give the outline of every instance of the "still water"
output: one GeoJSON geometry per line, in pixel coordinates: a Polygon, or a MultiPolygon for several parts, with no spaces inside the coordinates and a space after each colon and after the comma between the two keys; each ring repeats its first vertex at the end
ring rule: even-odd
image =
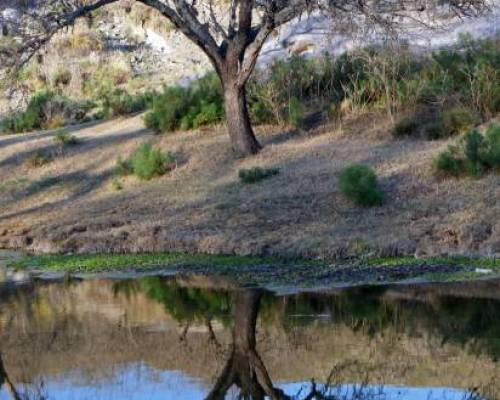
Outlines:
{"type": "Polygon", "coordinates": [[[130,280],[72,280],[61,282],[38,281],[20,287],[0,285],[0,399],[265,399],[396,399],[425,400],[500,399],[500,281],[465,283],[363,287],[322,292],[279,294],[252,288],[238,288],[230,283],[207,278],[188,279],[157,277],[144,277],[130,280]]]}

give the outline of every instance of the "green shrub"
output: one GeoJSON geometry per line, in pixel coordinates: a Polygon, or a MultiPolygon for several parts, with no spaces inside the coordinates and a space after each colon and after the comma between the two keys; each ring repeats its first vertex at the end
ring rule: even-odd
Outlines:
{"type": "Polygon", "coordinates": [[[194,82],[187,88],[177,86],[165,87],[162,93],[154,98],[149,112],[145,115],[145,123],[147,127],[153,129],[158,132],[171,132],[180,129],[186,130],[216,123],[220,121],[224,118],[224,107],[222,91],[219,79],[215,74],[207,74],[206,76],[194,82]]]}
{"type": "Polygon", "coordinates": [[[459,176],[463,171],[463,162],[456,156],[456,152],[453,148],[449,148],[448,150],[441,152],[438,156],[434,161],[434,166],[438,171],[447,175],[455,176],[459,176]]]}
{"type": "Polygon", "coordinates": [[[54,138],[54,141],[61,146],[65,147],[66,146],[72,146],[78,144],[79,142],[78,138],[73,135],[72,135],[67,131],[63,129],[64,130],[59,130],[54,138]]]}
{"type": "Polygon", "coordinates": [[[241,182],[245,184],[252,184],[269,178],[279,174],[279,168],[268,168],[254,167],[247,169],[241,169],[238,171],[238,175],[241,182]]]}
{"type": "Polygon", "coordinates": [[[181,119],[186,113],[189,107],[189,94],[187,89],[180,87],[168,87],[164,89],[163,93],[154,98],[151,110],[145,115],[145,123],[147,127],[159,132],[169,132],[174,131],[179,128],[181,119]]]}
{"type": "Polygon", "coordinates": [[[400,137],[409,136],[413,135],[417,131],[419,127],[419,123],[416,117],[412,116],[410,117],[405,117],[396,123],[393,130],[393,135],[396,137],[400,137]]]}
{"type": "Polygon", "coordinates": [[[486,149],[483,154],[483,160],[485,164],[488,168],[500,168],[500,124],[492,124],[487,130],[485,136],[485,145],[486,149]]]}
{"type": "Polygon", "coordinates": [[[25,111],[14,116],[4,121],[3,126],[3,130],[10,132],[25,132],[37,129],[41,129],[44,122],[44,115],[43,108],[55,95],[54,93],[46,90],[38,92],[31,98],[25,111]]]}
{"type": "Polygon", "coordinates": [[[36,93],[30,100],[25,111],[19,113],[3,121],[1,129],[5,132],[12,133],[26,132],[41,129],[52,128],[82,120],[85,116],[91,105],[87,102],[81,103],[75,102],[63,96],[59,95],[47,90],[43,90],[36,93]]]}
{"type": "Polygon", "coordinates": [[[469,130],[473,126],[476,121],[476,117],[472,111],[462,106],[457,106],[452,108],[444,110],[441,115],[444,132],[447,136],[451,136],[463,133],[469,130]]]}
{"type": "Polygon", "coordinates": [[[343,170],[340,176],[340,190],[345,196],[359,205],[366,206],[375,206],[383,204],[383,193],[379,188],[375,172],[369,166],[358,164],[353,164],[343,170]]]}
{"type": "Polygon", "coordinates": [[[122,89],[115,89],[115,90],[103,96],[102,101],[102,114],[109,117],[114,116],[120,116],[140,112],[146,110],[152,103],[156,93],[151,92],[147,92],[135,95],[131,95],[126,91],[122,89]]]}
{"type": "Polygon", "coordinates": [[[300,100],[296,97],[292,97],[289,102],[288,109],[288,121],[293,127],[297,128],[301,126],[303,122],[304,118],[304,108],[300,100]]]}
{"type": "Polygon", "coordinates": [[[487,130],[485,136],[475,130],[468,132],[460,141],[457,146],[451,146],[445,151],[439,154],[434,163],[438,172],[453,176],[468,175],[475,177],[481,177],[487,170],[500,168],[500,125],[496,124],[492,124],[487,130]]]}
{"type": "MultiPolygon", "coordinates": [[[[325,54],[322,58],[310,59],[296,55],[288,60],[278,60],[263,71],[257,71],[248,86],[248,96],[252,119],[255,123],[266,122],[286,123],[290,98],[297,98],[303,105],[340,104],[344,101],[353,105],[353,109],[366,110],[385,110],[390,117],[401,110],[412,109],[418,105],[423,106],[431,112],[436,112],[437,104],[458,104],[463,105],[443,112],[434,125],[429,128],[431,138],[440,138],[465,132],[475,124],[478,118],[486,120],[500,110],[500,39],[475,40],[465,36],[458,44],[436,52],[431,55],[416,54],[403,47],[397,48],[378,46],[347,52],[335,58],[325,54]]],[[[395,135],[411,130],[412,126],[407,124],[395,135]]]]}
{"type": "Polygon", "coordinates": [[[125,176],[133,174],[134,171],[131,163],[130,160],[125,160],[120,157],[122,156],[119,156],[116,163],[115,170],[115,174],[118,176],[125,176]]]}
{"type": "Polygon", "coordinates": [[[456,106],[442,111],[437,115],[435,119],[426,129],[427,137],[432,140],[437,140],[446,138],[463,133],[470,129],[477,121],[476,117],[472,111],[462,106],[456,106]]]}
{"type": "Polygon", "coordinates": [[[469,132],[464,136],[463,140],[463,145],[465,160],[465,164],[467,171],[470,175],[478,177],[482,175],[484,171],[484,159],[482,154],[485,149],[484,137],[478,131],[474,130],[469,132]]]}
{"type": "Polygon", "coordinates": [[[175,167],[175,159],[173,155],[169,153],[164,154],[159,149],[155,149],[149,144],[142,144],[131,157],[130,161],[134,174],[139,178],[143,180],[150,180],[156,176],[161,176],[175,167]]]}

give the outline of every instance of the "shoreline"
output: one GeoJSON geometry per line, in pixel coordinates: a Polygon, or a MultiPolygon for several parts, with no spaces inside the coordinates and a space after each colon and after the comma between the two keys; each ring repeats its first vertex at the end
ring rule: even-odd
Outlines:
{"type": "Polygon", "coordinates": [[[316,290],[367,285],[404,284],[422,284],[438,282],[466,282],[500,278],[500,259],[484,257],[478,258],[456,257],[426,258],[403,257],[360,259],[354,259],[341,262],[330,260],[296,259],[283,259],[268,257],[254,257],[177,253],[98,254],[76,255],[47,254],[43,255],[25,254],[18,252],[6,252],[0,250],[0,282],[13,282],[32,279],[63,279],[69,277],[85,279],[98,279],[107,278],[128,279],[149,275],[178,276],[207,276],[228,279],[240,286],[252,286],[281,291],[296,290],[316,290]]]}

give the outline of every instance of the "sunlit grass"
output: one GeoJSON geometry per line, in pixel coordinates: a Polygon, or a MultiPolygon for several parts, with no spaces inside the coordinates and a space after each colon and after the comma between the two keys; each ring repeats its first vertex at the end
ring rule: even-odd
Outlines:
{"type": "Polygon", "coordinates": [[[143,269],[185,267],[211,267],[215,268],[228,267],[239,267],[265,265],[272,265],[281,266],[292,263],[290,261],[268,257],[252,257],[228,255],[212,255],[171,252],[172,253],[148,253],[126,254],[105,254],[71,255],[52,254],[42,255],[30,255],[9,264],[10,268],[25,269],[36,269],[56,271],[78,271],[93,272],[129,268],[143,269]]]}
{"type": "Polygon", "coordinates": [[[500,258],[490,257],[479,257],[477,258],[461,256],[441,257],[419,258],[409,256],[407,257],[397,257],[375,258],[364,261],[364,264],[368,266],[383,266],[420,265],[441,265],[474,266],[474,267],[490,269],[496,270],[500,270],[500,258]]]}

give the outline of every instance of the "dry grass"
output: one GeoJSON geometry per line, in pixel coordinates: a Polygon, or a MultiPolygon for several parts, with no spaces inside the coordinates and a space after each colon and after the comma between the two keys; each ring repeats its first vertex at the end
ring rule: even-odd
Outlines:
{"type": "Polygon", "coordinates": [[[81,252],[182,250],[212,253],[269,254],[288,256],[343,257],[355,255],[442,254],[500,254],[500,188],[498,175],[492,174],[482,179],[437,180],[432,173],[432,159],[450,143],[445,141],[392,140],[385,121],[378,118],[353,120],[341,130],[322,127],[313,132],[298,135],[270,127],[261,128],[258,135],[266,147],[257,156],[237,160],[232,154],[223,128],[156,137],[143,128],[140,116],[76,128],[72,132],[82,143],[57,153],[54,161],[39,168],[30,168],[25,161],[37,151],[56,151],[52,132],[0,137],[0,247],[23,247],[38,251],[76,251],[81,252]],[[122,179],[124,190],[116,191],[113,184],[113,170],[118,156],[125,158],[146,140],[176,154],[179,165],[174,172],[144,184],[131,177],[122,179]],[[374,167],[387,194],[387,203],[382,207],[367,209],[353,205],[342,196],[338,188],[338,177],[341,169],[352,162],[366,163],[374,167]],[[280,168],[280,175],[254,185],[243,185],[238,182],[238,169],[255,166],[280,168]]]}

